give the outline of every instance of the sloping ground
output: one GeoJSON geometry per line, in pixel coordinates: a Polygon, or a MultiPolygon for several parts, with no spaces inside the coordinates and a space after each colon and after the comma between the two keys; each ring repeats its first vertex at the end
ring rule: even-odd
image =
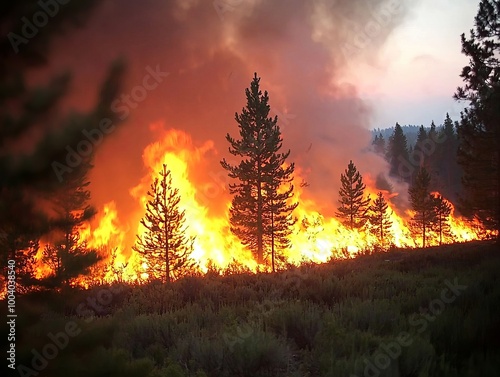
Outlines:
{"type": "Polygon", "coordinates": [[[17,345],[17,365],[24,364],[21,375],[66,376],[248,376],[499,376],[500,369],[500,253],[492,242],[478,242],[417,250],[400,250],[317,266],[310,265],[274,274],[215,276],[183,279],[169,286],[158,284],[136,287],[121,286],[97,287],[87,291],[74,291],[59,295],[40,293],[22,297],[18,302],[17,345]]]}

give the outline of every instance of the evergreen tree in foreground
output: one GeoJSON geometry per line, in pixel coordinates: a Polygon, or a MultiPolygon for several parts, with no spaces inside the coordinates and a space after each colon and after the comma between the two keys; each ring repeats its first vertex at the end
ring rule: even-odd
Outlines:
{"type": "Polygon", "coordinates": [[[88,248],[85,242],[81,241],[79,233],[83,225],[92,219],[96,213],[94,208],[88,205],[90,198],[89,183],[86,179],[86,174],[83,169],[78,175],[74,174],[70,176],[64,188],[58,192],[53,201],[53,210],[57,213],[57,217],[50,222],[51,232],[56,241],[44,247],[42,260],[52,269],[52,274],[43,281],[43,285],[54,286],[69,286],[78,276],[87,274],[90,268],[97,263],[100,259],[96,250],[88,248]]]}
{"type": "Polygon", "coordinates": [[[337,216],[343,219],[343,223],[351,229],[360,228],[365,225],[367,218],[367,213],[370,201],[369,197],[364,200],[364,191],[366,186],[363,182],[361,174],[357,170],[352,161],[350,161],[347,168],[343,174],[341,174],[341,187],[339,191],[340,200],[339,198],[340,207],[338,209],[337,216]]]}
{"type": "Polygon", "coordinates": [[[422,240],[422,247],[425,248],[428,234],[436,220],[435,207],[435,201],[429,191],[429,187],[431,178],[429,174],[425,168],[420,168],[418,172],[414,183],[409,189],[410,201],[415,214],[412,220],[411,224],[415,234],[420,236],[422,240]]]}
{"type": "Polygon", "coordinates": [[[148,194],[150,198],[146,206],[146,214],[140,223],[147,229],[143,235],[137,235],[137,241],[133,249],[143,256],[151,272],[163,281],[168,283],[184,275],[195,266],[190,257],[193,247],[194,239],[186,237],[185,218],[185,212],[179,210],[180,195],[177,189],[172,187],[171,173],[164,164],[163,169],[160,173],[160,179],[155,179],[148,194]]]}
{"type": "Polygon", "coordinates": [[[288,237],[291,233],[293,223],[292,212],[296,207],[298,203],[290,203],[293,195],[292,175],[294,171],[294,163],[285,164],[290,152],[280,153],[282,145],[282,139],[277,116],[273,118],[269,117],[270,107],[268,103],[269,97],[266,90],[263,95],[259,88],[260,78],[255,74],[250,87],[246,89],[247,104],[240,114],[236,113],[235,118],[239,128],[240,139],[234,139],[228,133],[226,138],[230,145],[229,151],[232,155],[243,158],[238,165],[231,165],[224,158],[221,162],[222,167],[227,170],[230,177],[240,182],[229,185],[230,193],[234,195],[230,211],[230,218],[231,230],[255,255],[258,263],[264,263],[265,253],[271,254],[272,263],[274,267],[276,253],[289,245],[288,237]]]}
{"type": "Polygon", "coordinates": [[[379,192],[376,199],[374,200],[372,205],[369,208],[369,221],[373,227],[372,232],[376,235],[381,246],[385,246],[388,238],[391,234],[391,230],[392,222],[390,218],[390,214],[388,210],[388,204],[384,198],[382,192],[379,192]]]}
{"type": "Polygon", "coordinates": [[[470,101],[470,105],[464,112],[457,131],[459,140],[458,161],[463,169],[463,176],[462,181],[464,189],[463,201],[461,207],[461,211],[468,216],[477,218],[490,229],[500,230],[500,200],[499,196],[500,168],[500,91],[500,0],[481,0],[475,22],[469,38],[462,34],[462,51],[469,59],[469,64],[463,68],[461,76],[465,84],[457,89],[454,99],[470,101]]]}

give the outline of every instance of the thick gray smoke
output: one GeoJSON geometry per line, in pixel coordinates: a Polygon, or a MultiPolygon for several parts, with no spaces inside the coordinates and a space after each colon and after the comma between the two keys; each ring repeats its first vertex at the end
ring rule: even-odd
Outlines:
{"type": "Polygon", "coordinates": [[[387,37],[401,21],[408,10],[404,0],[318,0],[314,1],[292,0],[225,0],[129,1],[107,0],[97,10],[85,29],[62,38],[56,44],[53,69],[71,68],[74,73],[73,91],[67,102],[68,106],[87,109],[95,102],[94,90],[102,79],[110,62],[119,55],[127,58],[129,70],[124,92],[118,103],[126,122],[100,146],[91,178],[94,199],[98,205],[115,198],[122,217],[135,206],[128,193],[144,173],[141,156],[142,149],[156,137],[147,127],[153,122],[164,119],[166,127],[178,128],[191,134],[196,143],[212,139],[219,154],[214,154],[207,176],[221,174],[219,159],[227,154],[226,132],[237,135],[234,113],[245,105],[244,89],[248,86],[255,71],[261,78],[261,86],[269,92],[272,111],[279,116],[283,131],[285,148],[292,150],[291,158],[304,173],[309,184],[308,193],[325,207],[317,209],[331,214],[336,203],[340,174],[352,158],[361,173],[375,175],[386,170],[385,162],[368,151],[370,143],[370,108],[357,96],[356,83],[345,83],[342,78],[346,67],[364,59],[373,60],[387,37]],[[159,84],[145,94],[133,88],[142,85],[149,68],[166,73],[159,84]]]}

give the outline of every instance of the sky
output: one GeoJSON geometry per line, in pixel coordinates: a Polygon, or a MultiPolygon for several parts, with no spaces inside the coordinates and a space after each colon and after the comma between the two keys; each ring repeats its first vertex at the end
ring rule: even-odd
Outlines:
{"type": "Polygon", "coordinates": [[[432,120],[437,124],[441,124],[447,111],[454,120],[458,120],[460,111],[464,106],[451,99],[455,89],[463,83],[459,75],[461,70],[468,62],[467,57],[462,54],[460,36],[463,33],[467,34],[473,26],[473,19],[477,11],[479,0],[420,0],[410,9],[403,22],[395,28],[380,51],[377,61],[371,59],[353,67],[350,75],[359,88],[361,96],[372,105],[374,116],[370,126],[384,128],[398,123],[429,126],[432,120]]]}

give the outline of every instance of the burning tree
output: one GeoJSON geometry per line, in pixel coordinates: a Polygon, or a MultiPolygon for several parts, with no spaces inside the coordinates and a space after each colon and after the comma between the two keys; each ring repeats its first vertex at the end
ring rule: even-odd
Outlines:
{"type": "Polygon", "coordinates": [[[373,227],[372,232],[376,235],[381,246],[385,245],[387,237],[390,236],[392,223],[388,209],[388,204],[384,198],[382,192],[378,192],[377,197],[369,208],[369,221],[373,227]]]}
{"type": "Polygon", "coordinates": [[[258,263],[264,263],[264,250],[270,250],[273,270],[275,266],[276,250],[282,250],[289,245],[288,237],[292,231],[292,226],[295,221],[292,217],[292,211],[297,207],[298,203],[289,204],[293,194],[294,187],[291,183],[294,170],[294,164],[285,164],[291,150],[281,154],[282,139],[277,116],[273,118],[269,117],[270,107],[268,103],[269,97],[266,90],[263,95],[259,88],[260,78],[255,74],[250,87],[246,91],[247,104],[240,114],[236,113],[235,118],[240,130],[241,139],[237,140],[227,134],[226,138],[230,145],[229,151],[232,155],[244,158],[238,165],[231,165],[224,158],[221,162],[222,167],[228,171],[229,178],[239,179],[239,183],[230,184],[230,193],[234,195],[230,211],[230,218],[231,230],[256,256],[258,263]]]}
{"type": "Polygon", "coordinates": [[[436,195],[434,198],[434,208],[436,217],[435,222],[435,229],[439,236],[439,244],[442,245],[443,236],[451,236],[450,228],[451,229],[449,222],[452,206],[449,202],[440,195],[436,195]]]}
{"type": "Polygon", "coordinates": [[[137,241],[133,249],[142,255],[151,271],[165,282],[169,283],[173,279],[183,276],[194,267],[194,262],[190,258],[193,247],[194,237],[186,237],[185,216],[185,211],[179,211],[180,196],[178,190],[172,186],[172,179],[170,170],[163,163],[163,169],[159,174],[161,179],[156,178],[147,194],[151,198],[147,203],[145,216],[140,222],[146,229],[145,235],[137,235],[137,241]]]}
{"type": "Polygon", "coordinates": [[[341,174],[341,187],[339,191],[340,198],[339,200],[340,206],[336,215],[343,219],[344,224],[351,229],[360,228],[364,226],[368,218],[367,213],[369,208],[370,198],[364,199],[364,191],[367,187],[363,182],[362,177],[351,160],[347,168],[343,174],[341,174]]]}
{"type": "Polygon", "coordinates": [[[410,201],[415,214],[412,219],[411,224],[414,230],[415,234],[420,234],[422,241],[422,247],[426,248],[426,241],[428,233],[431,229],[436,219],[435,206],[435,202],[434,197],[430,194],[429,189],[430,181],[431,179],[429,174],[425,168],[420,168],[413,184],[409,189],[410,201]]]}
{"type": "Polygon", "coordinates": [[[463,68],[461,75],[465,83],[464,87],[459,87],[455,95],[455,99],[469,101],[470,105],[463,113],[458,129],[459,148],[458,153],[458,161],[463,169],[463,176],[462,181],[464,189],[462,212],[471,217],[475,217],[488,227],[499,230],[500,224],[500,201],[499,194],[500,172],[499,168],[500,162],[500,94],[500,0],[482,0],[479,5],[479,9],[475,19],[475,27],[471,32],[469,40],[462,33],[462,52],[469,57],[469,64],[463,68]]]}

